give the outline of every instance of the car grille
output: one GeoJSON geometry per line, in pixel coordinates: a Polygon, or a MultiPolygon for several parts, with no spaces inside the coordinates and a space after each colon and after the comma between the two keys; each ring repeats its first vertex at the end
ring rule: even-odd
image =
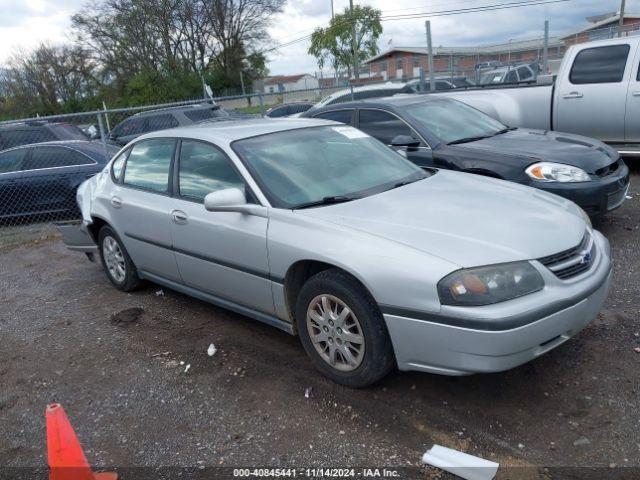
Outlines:
{"type": "Polygon", "coordinates": [[[590,233],[587,232],[578,246],[559,253],[538,259],[544,265],[550,270],[559,278],[565,280],[572,278],[586,271],[591,267],[595,254],[595,244],[590,233]]]}
{"type": "Polygon", "coordinates": [[[614,173],[618,170],[622,164],[622,161],[620,157],[617,161],[611,164],[601,168],[595,171],[596,175],[600,177],[605,177],[614,173]]]}

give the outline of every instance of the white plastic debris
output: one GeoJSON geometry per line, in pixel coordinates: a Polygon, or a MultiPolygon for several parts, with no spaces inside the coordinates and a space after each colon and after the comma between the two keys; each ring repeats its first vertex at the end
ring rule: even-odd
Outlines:
{"type": "Polygon", "coordinates": [[[629,195],[626,195],[626,199],[632,199],[633,197],[629,195]]]}
{"type": "Polygon", "coordinates": [[[211,343],[208,348],[207,351],[208,356],[212,357],[213,356],[214,356],[217,351],[217,350],[214,344],[212,343],[211,343]]]}
{"type": "Polygon", "coordinates": [[[164,296],[164,292],[161,288],[161,290],[157,290],[155,293],[156,296],[164,296]]]}
{"type": "Polygon", "coordinates": [[[500,464],[438,445],[435,445],[423,455],[422,460],[423,462],[444,470],[467,480],[489,480],[493,479],[500,464]]]}
{"type": "Polygon", "coordinates": [[[185,368],[184,373],[187,373],[191,367],[190,363],[189,365],[188,363],[185,368]]]}
{"type": "Polygon", "coordinates": [[[312,387],[307,387],[305,390],[304,395],[307,399],[311,397],[312,393],[312,387]]]}

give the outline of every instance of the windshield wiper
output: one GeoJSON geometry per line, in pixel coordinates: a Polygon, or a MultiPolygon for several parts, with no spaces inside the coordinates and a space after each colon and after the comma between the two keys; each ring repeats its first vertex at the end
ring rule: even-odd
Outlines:
{"type": "Polygon", "coordinates": [[[466,143],[472,142],[484,139],[489,138],[494,135],[485,135],[483,136],[467,137],[458,139],[447,143],[447,145],[452,145],[466,143]]]}
{"type": "Polygon", "coordinates": [[[356,199],[360,197],[344,196],[326,196],[319,200],[303,203],[297,205],[291,208],[294,209],[302,209],[317,206],[329,205],[348,202],[356,199]]]}
{"type": "Polygon", "coordinates": [[[494,136],[497,135],[503,134],[517,129],[517,127],[506,127],[494,133],[494,136]]]}

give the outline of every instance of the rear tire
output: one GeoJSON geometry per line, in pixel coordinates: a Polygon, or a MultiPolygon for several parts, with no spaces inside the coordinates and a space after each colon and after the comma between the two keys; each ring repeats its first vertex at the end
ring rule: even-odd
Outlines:
{"type": "Polygon", "coordinates": [[[302,287],[296,303],[296,320],[298,331],[303,347],[317,369],[326,376],[337,383],[354,388],[361,388],[371,385],[386,376],[395,364],[394,354],[384,319],[374,299],[356,279],[338,269],[331,269],[319,273],[310,278],[302,287]]]}
{"type": "Polygon", "coordinates": [[[134,290],[139,287],[141,281],[137,274],[137,270],[120,239],[113,229],[109,226],[104,226],[99,230],[98,241],[98,249],[105,274],[110,281],[117,289],[127,292],[134,290]]]}

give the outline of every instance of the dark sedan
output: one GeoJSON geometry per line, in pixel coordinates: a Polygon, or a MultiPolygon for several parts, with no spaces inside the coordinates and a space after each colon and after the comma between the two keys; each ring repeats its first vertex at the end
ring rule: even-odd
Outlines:
{"type": "Polygon", "coordinates": [[[42,220],[47,221],[67,218],[79,215],[75,197],[77,188],[83,181],[99,172],[117,151],[116,147],[106,146],[98,142],[84,141],[55,141],[17,147],[0,152],[0,220],[3,224],[12,223],[21,223],[27,220],[42,220]]]}
{"type": "Polygon", "coordinates": [[[444,168],[489,176],[511,181],[537,188],[568,198],[578,204],[592,217],[597,217],[620,206],[624,202],[629,183],[629,170],[616,151],[598,140],[576,135],[557,132],[512,128],[504,125],[485,114],[459,101],[443,97],[402,95],[371,101],[351,102],[329,106],[303,115],[333,120],[352,125],[387,144],[420,166],[444,168]]]}

